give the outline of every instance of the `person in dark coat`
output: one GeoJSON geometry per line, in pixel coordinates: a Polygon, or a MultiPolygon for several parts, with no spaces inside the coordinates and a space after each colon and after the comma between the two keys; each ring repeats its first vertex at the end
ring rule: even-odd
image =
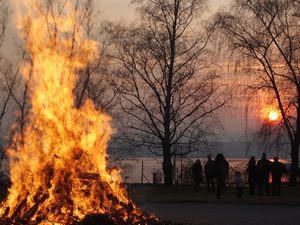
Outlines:
{"type": "Polygon", "coordinates": [[[262,195],[263,193],[264,186],[265,186],[265,190],[267,195],[271,194],[270,193],[270,186],[269,181],[270,175],[271,163],[267,158],[267,157],[266,153],[262,153],[262,159],[260,159],[257,163],[256,169],[258,182],[258,195],[262,195]]]}
{"type": "Polygon", "coordinates": [[[228,175],[229,168],[229,164],[226,160],[223,154],[219,153],[216,157],[215,159],[216,171],[217,189],[216,197],[219,199],[221,198],[221,193],[224,189],[226,185],[226,179],[228,175]]]}
{"type": "Polygon", "coordinates": [[[274,163],[271,164],[271,168],[272,182],[272,195],[275,196],[275,195],[279,196],[280,194],[281,178],[284,173],[286,173],[286,171],[285,167],[283,163],[279,162],[278,157],[274,157],[274,163]]]}
{"type": "Polygon", "coordinates": [[[256,180],[256,161],[254,156],[251,156],[249,162],[248,161],[247,171],[248,177],[249,191],[249,195],[254,195],[254,189],[257,178],[256,180]]]}
{"type": "Polygon", "coordinates": [[[193,164],[192,168],[192,172],[194,181],[195,189],[196,192],[199,192],[199,187],[202,180],[202,174],[203,172],[201,162],[198,158],[194,164],[193,164]]]}
{"type": "Polygon", "coordinates": [[[214,180],[216,175],[216,169],[215,162],[211,159],[211,155],[209,154],[207,157],[208,159],[205,165],[204,170],[206,178],[207,188],[208,192],[214,192],[215,190],[214,180]]]}

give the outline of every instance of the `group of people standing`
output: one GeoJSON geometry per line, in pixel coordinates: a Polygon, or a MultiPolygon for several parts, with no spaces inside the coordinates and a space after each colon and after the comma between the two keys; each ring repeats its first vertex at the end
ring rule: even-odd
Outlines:
{"type": "MultiPolygon", "coordinates": [[[[215,179],[217,184],[216,191],[216,196],[217,198],[221,198],[221,193],[224,188],[225,188],[226,184],[226,179],[228,175],[229,169],[229,164],[225,158],[223,154],[220,153],[216,155],[215,160],[212,160],[212,159],[211,155],[208,155],[208,159],[206,163],[205,164],[204,170],[208,192],[215,192],[215,179]]],[[[203,172],[201,164],[201,162],[198,158],[192,168],[193,179],[194,178],[195,189],[198,193],[200,183],[202,180],[202,176],[203,172]]]]}
{"type": "MultiPolygon", "coordinates": [[[[257,185],[257,191],[258,195],[263,195],[265,191],[266,195],[270,195],[270,173],[272,176],[272,195],[280,195],[281,178],[286,171],[285,165],[278,161],[278,157],[274,157],[274,161],[272,162],[267,159],[266,153],[263,153],[261,159],[256,162],[255,156],[251,156],[247,167],[246,172],[248,176],[249,192],[250,195],[254,195],[256,187],[257,185]]],[[[229,168],[229,164],[222,153],[216,154],[215,160],[212,159],[211,155],[208,155],[207,160],[204,166],[204,171],[206,182],[208,192],[216,192],[216,197],[221,199],[221,193],[226,185],[226,180],[228,176],[229,168]],[[216,183],[216,189],[215,186],[215,181],[216,183]]],[[[192,168],[193,180],[194,178],[195,191],[199,192],[199,186],[203,179],[203,171],[201,161],[197,159],[192,168]]],[[[242,197],[244,188],[244,183],[241,171],[236,171],[234,177],[234,181],[237,193],[237,197],[242,197]]]]}
{"type": "Polygon", "coordinates": [[[255,194],[255,187],[257,184],[258,190],[258,195],[262,195],[266,192],[266,195],[270,195],[270,175],[272,175],[271,185],[272,189],[272,195],[280,196],[281,178],[286,173],[286,169],[284,164],[280,162],[277,156],[273,157],[273,162],[267,159],[267,154],[262,152],[262,158],[256,163],[255,157],[253,156],[250,158],[247,169],[248,176],[249,192],[250,196],[255,194]]]}

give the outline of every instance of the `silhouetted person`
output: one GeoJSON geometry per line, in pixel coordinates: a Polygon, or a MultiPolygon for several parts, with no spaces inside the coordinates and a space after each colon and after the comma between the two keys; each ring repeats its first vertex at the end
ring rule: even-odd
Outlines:
{"type": "Polygon", "coordinates": [[[250,195],[254,195],[254,191],[255,183],[257,182],[256,171],[256,161],[254,156],[251,156],[249,161],[248,163],[247,172],[248,176],[249,192],[250,195]]]}
{"type": "Polygon", "coordinates": [[[235,172],[234,180],[237,193],[237,197],[240,198],[242,197],[244,188],[244,181],[243,181],[241,172],[237,171],[238,172],[235,172]]]}
{"type": "Polygon", "coordinates": [[[274,163],[271,164],[272,183],[272,195],[276,195],[279,196],[280,194],[281,178],[282,176],[286,171],[284,164],[278,161],[278,157],[274,157],[274,163]]]}
{"type": "Polygon", "coordinates": [[[226,184],[226,178],[228,175],[229,168],[229,164],[226,160],[223,154],[219,153],[216,157],[215,159],[216,171],[217,189],[216,197],[219,199],[221,198],[221,193],[224,188],[225,188],[226,184]]]}
{"type": "Polygon", "coordinates": [[[215,162],[211,159],[211,155],[209,154],[207,157],[208,159],[205,165],[204,170],[205,173],[207,186],[208,192],[213,192],[215,191],[214,180],[216,176],[216,169],[215,162]]]}
{"type": "Polygon", "coordinates": [[[194,181],[195,189],[196,192],[199,192],[199,186],[202,180],[202,171],[203,173],[201,162],[199,159],[197,159],[192,168],[192,172],[194,181]]]}
{"type": "Polygon", "coordinates": [[[262,153],[262,159],[260,159],[257,163],[256,169],[258,182],[258,194],[261,195],[263,194],[263,190],[265,185],[265,190],[267,195],[271,194],[270,193],[270,186],[269,181],[270,175],[271,163],[268,159],[267,161],[267,157],[266,153],[262,153]]]}

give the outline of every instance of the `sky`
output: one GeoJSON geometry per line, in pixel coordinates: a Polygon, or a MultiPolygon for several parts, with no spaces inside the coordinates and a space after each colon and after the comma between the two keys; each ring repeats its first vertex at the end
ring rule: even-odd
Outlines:
{"type": "MultiPolygon", "coordinates": [[[[135,11],[134,13],[134,8],[130,2],[132,0],[100,0],[99,3],[101,10],[103,13],[103,17],[116,20],[129,19],[127,18],[132,19],[134,18],[135,11]]],[[[227,5],[232,1],[228,0],[208,0],[208,4],[211,12],[214,12],[221,7],[227,5]]]]}

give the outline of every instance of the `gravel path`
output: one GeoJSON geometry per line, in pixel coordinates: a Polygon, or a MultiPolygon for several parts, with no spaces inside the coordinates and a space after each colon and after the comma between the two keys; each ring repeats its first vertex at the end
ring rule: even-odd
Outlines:
{"type": "Polygon", "coordinates": [[[155,213],[159,218],[181,223],[188,223],[194,225],[300,225],[300,206],[274,205],[258,205],[236,204],[220,204],[198,203],[161,203],[157,204],[153,203],[146,203],[141,206],[146,212],[155,213]]]}

